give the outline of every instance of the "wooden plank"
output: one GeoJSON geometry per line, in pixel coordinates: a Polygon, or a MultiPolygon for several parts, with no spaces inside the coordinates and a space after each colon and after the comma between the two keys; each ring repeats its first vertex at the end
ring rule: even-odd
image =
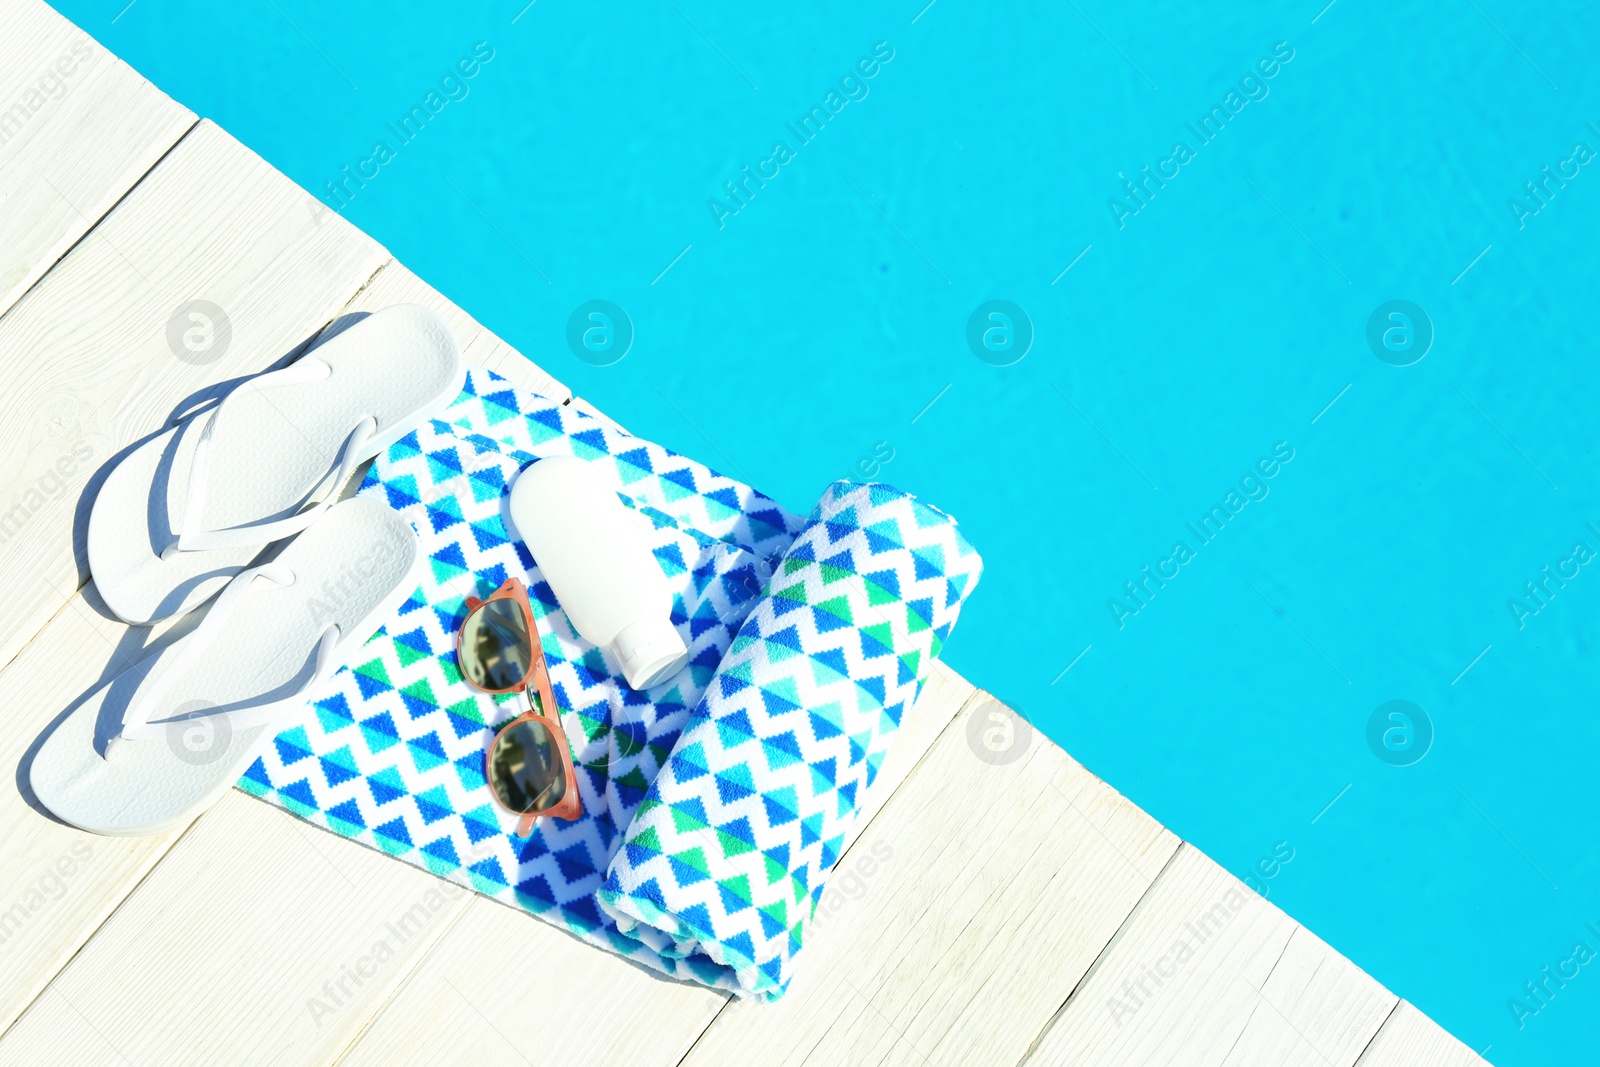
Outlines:
{"type": "Polygon", "coordinates": [[[601,950],[547,924],[488,898],[478,898],[426,959],[340,1063],[342,1067],[468,1063],[483,1067],[627,1064],[637,1067],[673,1067],[721,1008],[727,997],[704,987],[667,979],[601,950]],[[518,978],[531,973],[538,976],[532,983],[518,978]]]}
{"type": "Polygon", "coordinates": [[[0,314],[10,307],[192,127],[196,118],[40,0],[0,0],[0,169],[0,314]]]}
{"type": "MultiPolygon", "coordinates": [[[[726,1002],[728,996],[690,983],[669,980],[605,953],[495,900],[476,900],[342,1060],[341,1067],[411,1063],[470,1062],[488,1067],[536,1062],[543,1066],[627,1063],[639,1067],[676,1065],[726,1002]],[[526,990],[504,977],[526,969],[530,960],[536,960],[541,974],[562,977],[541,990],[541,1009],[528,1011],[526,990]]],[[[869,823],[975,689],[939,664],[903,722],[902,731],[866,797],[859,831],[869,823]]]]}
{"type": "Polygon", "coordinates": [[[388,257],[381,247],[315,201],[214,125],[203,121],[65,258],[0,320],[0,369],[7,381],[0,412],[9,432],[0,441],[0,499],[12,502],[0,516],[0,663],[5,663],[58,610],[85,579],[81,540],[94,490],[116,454],[162,427],[179,403],[220,382],[262,370],[300,351],[388,257]],[[195,301],[207,301],[217,325],[212,348],[190,352],[183,339],[195,301]]]}
{"type": "Polygon", "coordinates": [[[1184,844],[1088,976],[1040,1038],[1026,1062],[1032,1067],[1088,1063],[1283,1064],[1352,1065],[1395,1003],[1380,986],[1195,849],[1184,844]]]}
{"type": "Polygon", "coordinates": [[[236,790],[198,820],[0,1040],[0,1063],[119,1062],[177,1065],[329,1063],[468,904],[470,892],[338,836],[319,831],[236,790]]]}
{"type": "MultiPolygon", "coordinates": [[[[974,701],[991,699],[941,661],[936,660],[913,707],[902,719],[901,727],[873,784],[863,795],[861,811],[850,838],[852,842],[867,830],[889,800],[932,749],[937,740],[966,705],[974,701]]],[[[842,860],[852,846],[847,844],[842,860]]]]}
{"type": "Polygon", "coordinates": [[[334,336],[366,314],[397,303],[415,303],[426,307],[440,315],[453,332],[469,364],[487,367],[509,378],[516,384],[553,400],[565,402],[573,395],[567,387],[521,354],[397,261],[390,260],[345,307],[339,319],[330,325],[319,340],[334,336]]]}
{"type": "Polygon", "coordinates": [[[79,593],[0,675],[0,685],[11,697],[8,714],[0,717],[0,763],[13,769],[0,794],[0,956],[0,1031],[11,1024],[174,842],[180,832],[142,838],[108,838],[83,833],[46,815],[25,792],[28,763],[46,728],[70,701],[138,658],[148,635],[109,621],[79,593]]]}
{"type": "Polygon", "coordinates": [[[1486,1067],[1486,1061],[1447,1032],[1407,1001],[1402,999],[1358,1062],[1358,1067],[1412,1067],[1419,1064],[1428,1067],[1486,1067]]]}
{"type": "Polygon", "coordinates": [[[1303,927],[1295,927],[1282,958],[1273,969],[1244,1030],[1223,1063],[1232,1067],[1269,1064],[1283,1067],[1348,1067],[1355,1063],[1399,1001],[1386,989],[1303,927]]]}
{"type": "Polygon", "coordinates": [[[987,751],[981,743],[990,716],[1005,710],[981,692],[966,704],[844,857],[823,900],[802,968],[784,999],[774,1004],[731,1002],[684,1060],[684,1067],[715,1065],[1016,1063],[1116,932],[1178,845],[1176,838],[1037,734],[1022,750],[987,751]]]}

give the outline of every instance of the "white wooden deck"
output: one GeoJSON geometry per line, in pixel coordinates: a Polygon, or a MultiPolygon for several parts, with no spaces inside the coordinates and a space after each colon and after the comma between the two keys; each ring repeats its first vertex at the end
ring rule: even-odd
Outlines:
{"type": "Polygon", "coordinates": [[[198,391],[290,358],[343,314],[405,300],[430,305],[450,322],[470,358],[547,395],[583,402],[218,128],[174,103],[38,0],[0,0],[0,355],[6,387],[0,403],[0,688],[9,695],[0,724],[0,762],[13,769],[0,800],[0,1064],[473,1064],[477,1065],[968,1064],[1466,1065],[1482,1060],[1038,735],[1023,758],[1002,766],[980,760],[966,741],[969,717],[994,710],[988,695],[941,667],[911,714],[840,867],[859,876],[834,895],[786,1000],[760,1006],[654,976],[522,914],[311,826],[237,791],[178,833],[135,840],[90,837],[50,819],[26,793],[25,763],[44,730],[88,690],[162,636],[110,621],[89,586],[80,543],[95,472],[198,391]],[[225,308],[233,336],[221,359],[202,365],[174,357],[167,321],[196,298],[225,308]],[[388,925],[420,904],[429,918],[402,941],[388,925]],[[357,967],[382,942],[392,954],[380,967],[357,967]]]}

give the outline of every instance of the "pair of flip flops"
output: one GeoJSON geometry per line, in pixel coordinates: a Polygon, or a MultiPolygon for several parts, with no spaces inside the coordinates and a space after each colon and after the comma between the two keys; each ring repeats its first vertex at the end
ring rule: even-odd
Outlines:
{"type": "Polygon", "coordinates": [[[193,414],[127,454],[107,476],[90,511],[87,545],[91,575],[106,606],[126,622],[143,625],[176,616],[216,597],[197,627],[90,693],[52,730],[28,770],[33,793],[58,818],[91,832],[132,836],[176,828],[220,797],[354,648],[366,640],[416,587],[423,557],[416,531],[396,512],[363,497],[335,501],[352,472],[448,405],[459,393],[466,373],[460,350],[445,324],[424,307],[399,304],[370,315],[287,366],[244,381],[214,406],[193,414]]]}

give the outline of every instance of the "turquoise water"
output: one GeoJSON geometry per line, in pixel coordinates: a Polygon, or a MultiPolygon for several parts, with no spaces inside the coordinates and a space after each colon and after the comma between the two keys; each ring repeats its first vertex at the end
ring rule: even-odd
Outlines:
{"type": "Polygon", "coordinates": [[[65,0],[64,12],[175,97],[228,130],[390,248],[404,263],[625,426],[748,480],[802,511],[834,477],[869,475],[896,483],[955,513],[989,565],[946,656],[1109,782],[1498,1064],[1583,1059],[1600,1013],[1600,971],[1575,944],[1600,952],[1596,791],[1600,505],[1593,412],[1600,397],[1594,342],[1600,154],[1600,13],[1578,4],[1281,2],[1225,12],[1152,4],[826,3],[766,11],[690,2],[395,5],[248,0],[222,10],[187,0],[65,0]]]}

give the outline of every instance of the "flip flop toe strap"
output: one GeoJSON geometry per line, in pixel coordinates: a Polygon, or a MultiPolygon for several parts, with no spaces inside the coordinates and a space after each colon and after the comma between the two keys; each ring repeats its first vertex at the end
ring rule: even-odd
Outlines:
{"type": "Polygon", "coordinates": [[[174,540],[161,553],[164,560],[179,552],[257,547],[293,536],[307,528],[335,500],[336,492],[360,462],[367,444],[377,428],[377,419],[370,415],[358,422],[347,437],[336,463],[311,491],[324,494],[316,503],[293,515],[280,519],[219,529],[205,529],[202,525],[207,486],[210,480],[212,442],[216,426],[236,397],[276,387],[325,380],[332,371],[327,363],[308,356],[287,367],[245,380],[215,407],[194,417],[207,419],[192,456],[182,518],[174,540]]]}
{"type": "Polygon", "coordinates": [[[214,728],[226,727],[231,733],[276,722],[284,713],[302,706],[306,695],[329,678],[339,666],[335,651],[340,634],[337,624],[331,623],[321,633],[315,650],[314,667],[309,678],[289,694],[269,700],[235,703],[225,708],[202,709],[184,717],[152,720],[152,715],[172,713],[166,697],[174,679],[180,678],[214,642],[228,617],[253,590],[258,581],[274,589],[294,583],[294,572],[278,563],[268,563],[241,572],[224,590],[199,626],[164,655],[130,699],[124,711],[120,735],[107,750],[108,759],[118,740],[162,740],[199,719],[207,719],[214,728]]]}

